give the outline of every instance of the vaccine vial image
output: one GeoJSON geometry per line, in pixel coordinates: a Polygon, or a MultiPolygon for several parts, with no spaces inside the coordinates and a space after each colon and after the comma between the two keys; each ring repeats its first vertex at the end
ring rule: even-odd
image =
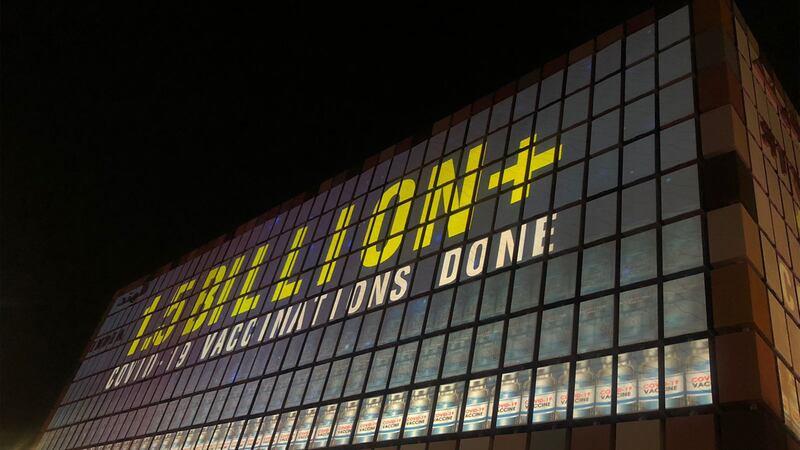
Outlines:
{"type": "Polygon", "coordinates": [[[657,410],[659,405],[659,379],[658,348],[644,349],[644,359],[639,367],[638,374],[638,410],[642,411],[657,410]]]}
{"type": "Polygon", "coordinates": [[[617,414],[623,414],[636,412],[637,408],[638,394],[638,382],[635,370],[631,361],[630,354],[626,353],[618,355],[617,374],[617,404],[616,408],[617,414]]]}
{"type": "Polygon", "coordinates": [[[311,408],[301,412],[294,430],[292,434],[290,449],[295,450],[302,450],[307,446],[313,426],[315,416],[316,412],[316,408],[311,408]]]}
{"type": "Polygon", "coordinates": [[[452,433],[456,431],[459,414],[462,385],[456,390],[456,383],[446,384],[441,386],[438,394],[432,426],[431,434],[434,435],[452,433]]]}
{"type": "Polygon", "coordinates": [[[406,415],[403,438],[423,436],[427,434],[428,424],[430,419],[431,409],[431,396],[433,388],[418,389],[413,391],[407,414],[406,415]]]}
{"type": "Polygon", "coordinates": [[[333,426],[336,410],[336,405],[326,405],[328,406],[321,407],[318,415],[311,442],[310,448],[321,448],[326,446],[333,426]]]}
{"type": "Polygon", "coordinates": [[[556,382],[551,373],[551,367],[537,368],[537,375],[534,381],[534,390],[533,411],[531,419],[532,423],[540,423],[549,422],[554,420],[556,397],[555,387],[556,382]]]}
{"type": "Polygon", "coordinates": [[[332,442],[332,445],[344,445],[349,444],[355,421],[356,416],[356,412],[359,402],[356,400],[345,403],[340,410],[334,431],[332,442]]]}
{"type": "Polygon", "coordinates": [[[576,362],[575,384],[573,400],[573,418],[580,418],[591,417],[594,411],[595,397],[595,387],[594,378],[589,365],[589,361],[583,361],[576,362]]]}
{"type": "Polygon", "coordinates": [[[677,356],[674,345],[665,347],[664,360],[664,369],[665,375],[664,382],[665,408],[673,408],[685,406],[685,380],[684,369],[681,359],[677,356]]]}
{"type": "Polygon", "coordinates": [[[691,341],[690,346],[691,351],[686,361],[685,378],[686,400],[688,406],[704,405],[711,404],[712,400],[712,390],[708,343],[707,339],[691,341]]]}
{"type": "Polygon", "coordinates": [[[396,393],[388,395],[386,404],[383,411],[383,415],[380,422],[380,426],[378,436],[378,441],[398,439],[403,420],[403,416],[405,405],[405,393],[396,393]]]}
{"type": "Polygon", "coordinates": [[[496,425],[499,427],[517,425],[520,414],[521,403],[520,386],[517,373],[502,374],[497,407],[497,412],[496,425]]]}
{"type": "Polygon", "coordinates": [[[462,430],[465,431],[479,430],[485,428],[490,405],[489,400],[489,396],[486,385],[486,379],[483,378],[470,381],[467,395],[467,399],[464,411],[464,416],[462,430]]]}
{"type": "Polygon", "coordinates": [[[601,366],[597,372],[595,386],[595,416],[605,416],[610,415],[612,403],[612,393],[613,361],[613,357],[609,355],[601,358],[601,366]]]}
{"type": "Polygon", "coordinates": [[[355,434],[353,439],[353,443],[357,443],[372,442],[376,432],[382,404],[382,397],[372,397],[374,398],[367,399],[362,407],[359,419],[356,428],[355,434]]]}

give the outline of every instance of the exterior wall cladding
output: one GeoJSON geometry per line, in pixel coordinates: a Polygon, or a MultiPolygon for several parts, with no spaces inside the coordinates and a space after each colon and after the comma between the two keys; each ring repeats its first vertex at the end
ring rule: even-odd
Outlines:
{"type": "Polygon", "coordinates": [[[318,194],[299,197],[120,290],[41,436],[38,448],[169,449],[297,449],[333,446],[416,449],[799,449],[800,285],[799,117],[760,57],[758,47],[736,8],[725,0],[699,0],[688,6],[646,12],[434,125],[429,137],[409,139],[368,160],[361,169],[324,182],[318,194]]]}

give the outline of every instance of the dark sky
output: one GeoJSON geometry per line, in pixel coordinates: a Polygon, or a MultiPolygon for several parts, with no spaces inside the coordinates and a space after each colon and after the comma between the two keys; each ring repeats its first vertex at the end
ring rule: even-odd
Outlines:
{"type": "MultiPolygon", "coordinates": [[[[404,10],[399,6],[371,11],[372,18],[346,11],[252,9],[225,3],[206,9],[113,2],[90,6],[80,2],[59,6],[30,1],[16,7],[5,3],[2,13],[2,175],[0,297],[0,442],[12,448],[33,438],[76,368],[78,359],[115,290],[257,215],[413,133],[429,128],[433,122],[647,8],[650,2],[558,2],[556,8],[521,11],[490,3],[480,8],[404,10]]],[[[797,0],[747,1],[741,4],[767,55],[797,100],[800,75],[797,0]]]]}

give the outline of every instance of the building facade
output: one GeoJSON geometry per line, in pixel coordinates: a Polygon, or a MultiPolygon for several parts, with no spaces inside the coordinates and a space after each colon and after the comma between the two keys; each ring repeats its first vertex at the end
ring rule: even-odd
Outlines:
{"type": "Polygon", "coordinates": [[[315,194],[300,196],[117,292],[77,371],[46,424],[37,446],[43,449],[298,449],[335,447],[425,449],[798,449],[800,356],[800,190],[797,167],[800,150],[798,116],[758,52],[758,46],[734,5],[724,0],[698,0],[689,5],[647,11],[441,121],[426,136],[410,138],[369,159],[361,168],[325,182],[315,194]]]}

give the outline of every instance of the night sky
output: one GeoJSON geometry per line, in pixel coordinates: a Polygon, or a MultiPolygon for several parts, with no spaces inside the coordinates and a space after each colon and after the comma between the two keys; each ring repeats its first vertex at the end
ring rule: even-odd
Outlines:
{"type": "MultiPolygon", "coordinates": [[[[398,5],[373,11],[370,21],[351,11],[253,9],[220,2],[217,10],[124,3],[46,5],[36,1],[4,6],[2,17],[2,166],[0,329],[0,447],[22,448],[33,439],[77,366],[79,358],[116,289],[215,238],[300,192],[315,189],[320,182],[411,135],[430,128],[430,124],[647,8],[651,2],[558,2],[557,9],[516,10],[490,3],[481,9],[447,8],[406,11],[398,5]]],[[[766,54],[799,107],[800,53],[797,0],[764,1],[748,0],[740,3],[766,54]]]]}

